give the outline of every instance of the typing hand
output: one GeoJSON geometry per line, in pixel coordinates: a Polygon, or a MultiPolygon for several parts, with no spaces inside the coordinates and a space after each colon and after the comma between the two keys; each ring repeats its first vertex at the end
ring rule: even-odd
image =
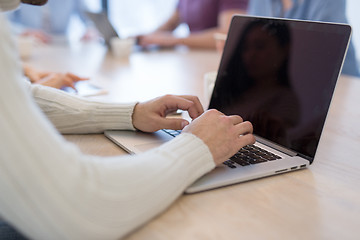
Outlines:
{"type": "Polygon", "coordinates": [[[189,125],[184,128],[182,132],[188,132],[193,134],[200,138],[208,147],[213,157],[215,164],[220,164],[236,153],[239,149],[247,145],[252,144],[256,141],[252,134],[253,130],[252,124],[246,120],[245,123],[240,116],[235,115],[227,116],[220,112],[213,109],[206,112],[196,119],[189,125]]]}
{"type": "Polygon", "coordinates": [[[182,129],[190,123],[187,120],[179,118],[165,118],[168,114],[175,111],[179,109],[188,111],[190,117],[194,119],[200,116],[203,112],[203,108],[198,98],[194,96],[186,95],[182,96],[170,95],[166,95],[146,102],[140,103],[135,106],[134,112],[132,117],[133,119],[133,126],[137,129],[146,132],[153,132],[162,129],[171,129],[178,130],[182,129]]]}

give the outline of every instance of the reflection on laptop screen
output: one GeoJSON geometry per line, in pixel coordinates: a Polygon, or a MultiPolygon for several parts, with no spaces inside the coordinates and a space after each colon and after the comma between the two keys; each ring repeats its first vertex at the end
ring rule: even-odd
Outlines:
{"type": "Polygon", "coordinates": [[[291,21],[240,16],[233,18],[220,66],[217,79],[209,108],[215,108],[227,114],[237,114],[252,122],[256,135],[288,148],[310,159],[314,157],[334,89],[342,64],[351,31],[349,26],[300,21],[291,21]]]}

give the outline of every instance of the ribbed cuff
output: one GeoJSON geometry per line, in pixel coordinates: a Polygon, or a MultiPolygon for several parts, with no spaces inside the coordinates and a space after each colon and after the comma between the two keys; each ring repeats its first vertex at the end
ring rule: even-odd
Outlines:
{"type": "Polygon", "coordinates": [[[124,104],[108,104],[110,103],[96,105],[96,109],[95,122],[101,123],[103,129],[107,130],[114,129],[118,129],[135,130],[135,129],[132,123],[132,117],[135,105],[138,103],[136,102],[132,103],[124,104]]]}
{"type": "Polygon", "coordinates": [[[212,155],[209,149],[205,143],[201,139],[194,135],[189,133],[182,133],[182,134],[165,144],[161,146],[158,150],[166,154],[172,158],[176,159],[179,164],[183,164],[182,168],[187,168],[189,175],[187,180],[189,185],[197,179],[206,173],[212,170],[215,166],[212,155]]]}

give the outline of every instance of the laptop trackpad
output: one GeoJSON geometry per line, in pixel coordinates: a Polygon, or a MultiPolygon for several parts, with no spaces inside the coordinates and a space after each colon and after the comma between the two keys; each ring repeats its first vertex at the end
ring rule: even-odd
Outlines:
{"type": "Polygon", "coordinates": [[[168,134],[161,130],[154,133],[147,133],[136,131],[125,131],[109,130],[105,131],[105,135],[128,152],[137,154],[151,149],[157,147],[166,142],[174,138],[174,137],[168,134]]]}

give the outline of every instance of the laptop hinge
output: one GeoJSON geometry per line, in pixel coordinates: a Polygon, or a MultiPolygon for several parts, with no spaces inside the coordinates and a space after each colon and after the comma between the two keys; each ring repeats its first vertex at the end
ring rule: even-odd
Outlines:
{"type": "Polygon", "coordinates": [[[288,149],[270,141],[256,135],[255,136],[257,141],[269,147],[276,149],[276,150],[288,155],[292,157],[293,157],[299,154],[298,153],[294,151],[288,149]]]}

